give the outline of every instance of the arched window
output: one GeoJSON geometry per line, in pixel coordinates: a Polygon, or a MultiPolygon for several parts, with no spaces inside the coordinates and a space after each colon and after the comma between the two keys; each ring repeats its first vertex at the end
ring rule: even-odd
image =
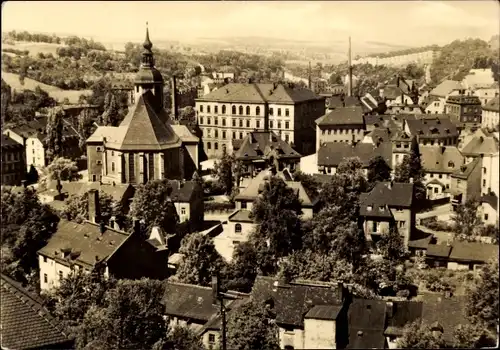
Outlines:
{"type": "Polygon", "coordinates": [[[239,115],[243,115],[243,106],[239,106],[239,115]]]}
{"type": "Polygon", "coordinates": [[[259,116],[260,114],[260,108],[258,105],[256,108],[256,115],[259,116]]]}
{"type": "Polygon", "coordinates": [[[214,144],[214,149],[217,150],[218,150],[218,144],[216,141],[214,144]]]}
{"type": "Polygon", "coordinates": [[[226,107],[224,104],[222,107],[222,114],[225,114],[226,112],[226,107]]]}
{"type": "Polygon", "coordinates": [[[242,232],[242,228],[241,224],[237,223],[239,224],[235,224],[235,231],[236,233],[240,233],[242,232]]]}
{"type": "Polygon", "coordinates": [[[211,142],[207,142],[207,149],[211,149],[211,142]]]}
{"type": "Polygon", "coordinates": [[[250,108],[248,105],[246,108],[246,115],[250,115],[250,108]]]}
{"type": "Polygon", "coordinates": [[[203,124],[204,120],[203,122],[203,117],[199,117],[199,123],[200,125],[203,124]]]}
{"type": "Polygon", "coordinates": [[[236,115],[236,106],[232,106],[232,114],[235,115],[236,115]]]}

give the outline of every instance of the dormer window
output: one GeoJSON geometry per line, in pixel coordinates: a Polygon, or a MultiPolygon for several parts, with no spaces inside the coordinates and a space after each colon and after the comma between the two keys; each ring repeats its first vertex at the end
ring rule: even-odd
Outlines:
{"type": "Polygon", "coordinates": [[[455,162],[449,161],[448,163],[448,167],[453,168],[455,166],[454,163],[455,162]]]}
{"type": "Polygon", "coordinates": [[[372,206],[367,206],[367,211],[372,211],[372,206]]]}
{"type": "Polygon", "coordinates": [[[379,206],[379,211],[384,211],[384,206],[379,206]]]}

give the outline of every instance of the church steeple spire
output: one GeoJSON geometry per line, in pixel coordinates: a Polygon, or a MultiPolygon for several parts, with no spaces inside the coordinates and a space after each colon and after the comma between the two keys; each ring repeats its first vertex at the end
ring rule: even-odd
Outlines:
{"type": "Polygon", "coordinates": [[[142,53],[142,64],[140,64],[144,67],[152,67],[154,66],[154,62],[152,50],[151,50],[153,46],[152,42],[150,40],[149,35],[148,22],[146,22],[146,37],[143,46],[144,49],[142,53]]]}
{"type": "Polygon", "coordinates": [[[151,51],[153,45],[149,37],[148,22],[146,22],[146,36],[145,40],[143,44],[144,49],[150,51],[151,51]]]}

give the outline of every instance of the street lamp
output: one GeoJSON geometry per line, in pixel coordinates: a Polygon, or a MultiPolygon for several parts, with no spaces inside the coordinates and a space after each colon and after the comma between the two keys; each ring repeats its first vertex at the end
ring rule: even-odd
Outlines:
{"type": "Polygon", "coordinates": [[[222,328],[222,350],[227,350],[226,343],[226,309],[224,303],[224,297],[223,293],[220,288],[219,276],[215,275],[212,278],[212,284],[211,282],[212,288],[213,302],[215,305],[218,301],[220,303],[220,307],[222,328]]]}

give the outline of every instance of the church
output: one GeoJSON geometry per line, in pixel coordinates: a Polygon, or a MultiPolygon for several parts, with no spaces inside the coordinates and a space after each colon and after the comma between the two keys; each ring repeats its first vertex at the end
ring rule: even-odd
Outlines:
{"type": "Polygon", "coordinates": [[[134,104],[129,108],[129,112],[119,126],[99,126],[96,130],[87,140],[88,174],[90,182],[139,184],[158,179],[191,179],[199,165],[198,148],[199,139],[191,133],[187,127],[173,122],[164,109],[163,96],[164,80],[161,73],[155,67],[152,46],[147,28],[142,55],[141,65],[134,81],[134,104]]]}

